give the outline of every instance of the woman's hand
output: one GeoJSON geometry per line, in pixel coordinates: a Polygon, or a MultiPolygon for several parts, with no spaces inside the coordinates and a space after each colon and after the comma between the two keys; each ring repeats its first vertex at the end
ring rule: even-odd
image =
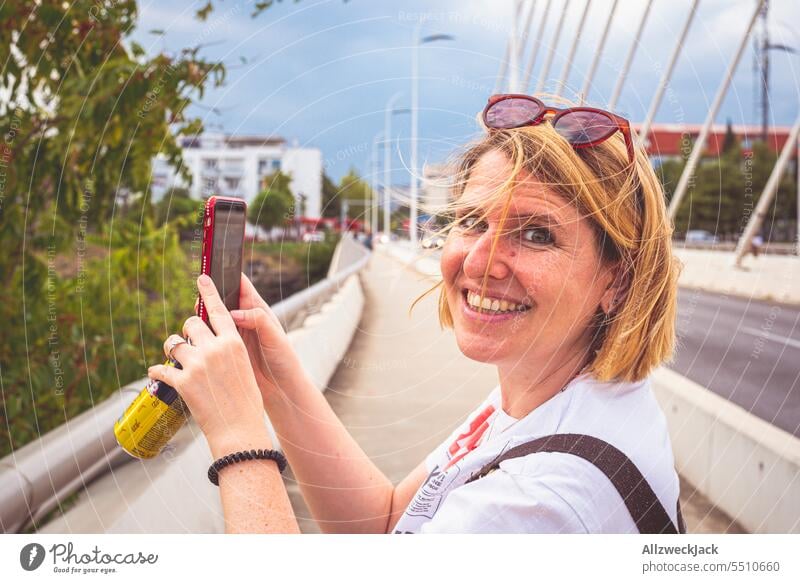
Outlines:
{"type": "Polygon", "coordinates": [[[198,280],[199,290],[208,312],[213,332],[197,315],[187,319],[183,328],[183,336],[171,335],[164,344],[164,353],[181,363],[182,369],[161,365],[150,367],[148,376],[165,382],[174,387],[185,401],[206,437],[215,456],[221,456],[241,449],[272,448],[264,421],[264,406],[245,344],[237,331],[235,323],[219,295],[210,277],[202,274],[198,280]],[[191,344],[184,342],[183,337],[190,339],[191,344]]]}
{"type": "Polygon", "coordinates": [[[279,320],[259,294],[249,279],[242,273],[240,288],[240,309],[231,311],[231,316],[238,328],[247,350],[254,373],[264,401],[301,382],[303,371],[302,366],[279,320]]]}

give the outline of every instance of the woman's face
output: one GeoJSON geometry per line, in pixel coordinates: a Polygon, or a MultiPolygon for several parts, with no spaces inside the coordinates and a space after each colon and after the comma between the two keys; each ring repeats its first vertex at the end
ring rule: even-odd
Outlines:
{"type": "Polygon", "coordinates": [[[613,296],[613,270],[603,263],[596,238],[588,219],[581,217],[576,207],[566,199],[539,183],[530,175],[521,176],[513,192],[509,210],[491,262],[489,258],[492,242],[499,231],[503,204],[496,204],[482,221],[486,202],[512,172],[511,163],[503,153],[490,150],[475,164],[460,201],[475,209],[475,218],[468,209],[460,214],[469,217],[463,227],[450,232],[441,257],[441,269],[457,341],[462,352],[471,359],[496,365],[556,367],[586,350],[592,338],[591,322],[599,307],[607,311],[613,296]],[[470,304],[479,301],[485,272],[487,276],[484,305],[479,309],[470,304]]]}

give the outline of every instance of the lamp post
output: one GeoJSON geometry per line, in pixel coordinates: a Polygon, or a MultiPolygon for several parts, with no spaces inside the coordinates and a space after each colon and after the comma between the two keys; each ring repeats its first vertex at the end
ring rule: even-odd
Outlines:
{"type": "Polygon", "coordinates": [[[409,108],[398,109],[394,108],[394,104],[401,95],[401,93],[395,93],[388,101],[385,108],[384,117],[384,136],[385,140],[384,153],[384,166],[383,170],[384,176],[383,187],[384,199],[383,203],[384,209],[383,229],[384,235],[389,236],[390,232],[391,194],[391,160],[392,148],[391,129],[392,116],[411,112],[409,108]]]}
{"type": "Polygon", "coordinates": [[[410,168],[411,175],[410,190],[410,238],[413,249],[417,247],[417,205],[418,199],[417,166],[418,102],[418,93],[419,49],[420,45],[441,40],[454,40],[452,36],[444,34],[436,34],[420,38],[421,23],[415,26],[412,50],[412,76],[411,99],[411,145],[410,168]]]}
{"type": "Polygon", "coordinates": [[[378,132],[373,138],[372,151],[371,186],[371,194],[369,207],[365,209],[365,220],[367,210],[369,214],[370,233],[374,238],[377,228],[377,217],[378,199],[377,201],[378,169],[379,162],[378,155],[378,147],[386,144],[380,140],[383,136],[382,132],[378,132]]]}

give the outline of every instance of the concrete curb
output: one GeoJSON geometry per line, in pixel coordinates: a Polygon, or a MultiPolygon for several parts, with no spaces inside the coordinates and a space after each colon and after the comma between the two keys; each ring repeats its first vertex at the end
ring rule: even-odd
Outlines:
{"type": "Polygon", "coordinates": [[[667,418],[678,471],[719,508],[735,519],[751,533],[800,533],[800,439],[776,427],[672,370],[661,367],[651,377],[654,391],[667,418]]]}

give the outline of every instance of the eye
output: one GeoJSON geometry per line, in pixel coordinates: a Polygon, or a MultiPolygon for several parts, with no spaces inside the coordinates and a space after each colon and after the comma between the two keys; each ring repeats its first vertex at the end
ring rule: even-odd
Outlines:
{"type": "Polygon", "coordinates": [[[521,238],[525,242],[538,245],[545,245],[552,244],[554,241],[552,234],[548,229],[540,227],[535,228],[530,228],[523,230],[521,238]]]}
{"type": "Polygon", "coordinates": [[[485,222],[480,220],[477,216],[469,215],[458,221],[457,226],[458,228],[468,230],[484,230],[488,227],[485,222]]]}

